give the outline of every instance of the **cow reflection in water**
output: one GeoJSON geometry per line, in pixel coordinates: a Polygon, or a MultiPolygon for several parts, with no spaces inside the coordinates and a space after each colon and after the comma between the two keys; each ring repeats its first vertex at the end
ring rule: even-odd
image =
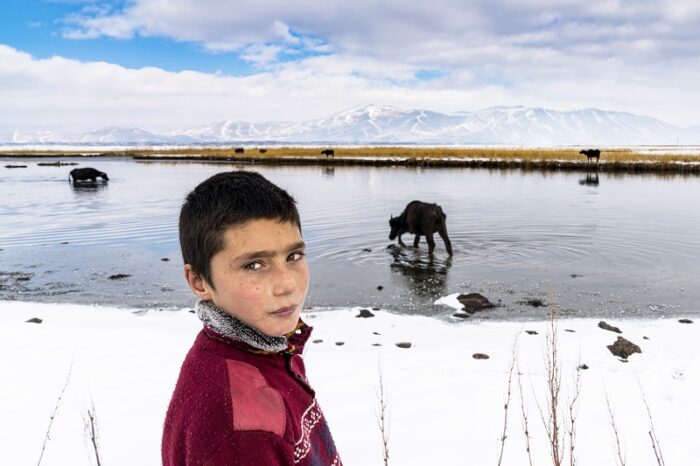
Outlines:
{"type": "Polygon", "coordinates": [[[578,180],[580,185],[593,186],[598,186],[599,184],[599,177],[597,171],[592,171],[594,172],[587,172],[585,177],[578,180]]]}
{"type": "Polygon", "coordinates": [[[444,260],[435,260],[433,256],[425,253],[425,250],[418,250],[406,249],[394,244],[390,244],[387,249],[393,257],[393,261],[390,266],[392,271],[405,278],[407,288],[411,290],[420,296],[432,297],[436,298],[447,294],[447,282],[448,272],[452,264],[452,258],[451,256],[444,260]]]}

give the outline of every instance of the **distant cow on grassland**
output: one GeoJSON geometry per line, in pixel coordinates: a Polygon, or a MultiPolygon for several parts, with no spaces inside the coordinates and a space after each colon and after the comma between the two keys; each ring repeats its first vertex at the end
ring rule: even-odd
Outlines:
{"type": "Polygon", "coordinates": [[[326,149],[321,151],[321,154],[326,156],[327,157],[334,157],[334,150],[332,149],[326,149]]]}
{"type": "Polygon", "coordinates": [[[392,240],[398,236],[398,242],[401,246],[405,246],[401,239],[402,234],[407,233],[415,235],[413,246],[418,247],[419,241],[421,235],[425,236],[429,249],[429,254],[433,253],[435,246],[433,235],[436,231],[444,241],[447,252],[451,256],[453,253],[450,240],[447,233],[446,224],[446,216],[439,205],[432,203],[427,203],[415,200],[407,205],[399,217],[395,217],[391,216],[389,223],[391,228],[389,239],[392,240]]]}
{"type": "Polygon", "coordinates": [[[244,149],[242,148],[235,148],[234,152],[237,154],[239,154],[244,153],[244,149]]]}
{"type": "Polygon", "coordinates": [[[104,181],[108,181],[109,179],[106,173],[100,171],[90,167],[86,167],[82,168],[77,168],[70,171],[69,176],[69,181],[72,179],[74,183],[81,181],[89,181],[95,183],[98,177],[102,178],[104,181]]]}
{"type": "Polygon", "coordinates": [[[598,162],[600,157],[601,151],[597,149],[588,149],[584,150],[581,150],[579,153],[586,156],[587,157],[587,161],[590,163],[592,159],[595,159],[597,164],[598,162]]]}

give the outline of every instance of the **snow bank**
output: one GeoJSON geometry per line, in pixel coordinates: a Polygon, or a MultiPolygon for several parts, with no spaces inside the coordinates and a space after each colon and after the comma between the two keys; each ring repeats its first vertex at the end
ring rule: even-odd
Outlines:
{"type": "MultiPolygon", "coordinates": [[[[515,343],[532,439],[533,464],[551,464],[537,403],[545,407],[546,322],[443,321],[426,317],[397,315],[374,310],[375,318],[357,318],[358,308],[310,312],[302,317],[315,328],[305,354],[309,376],[325,412],[346,466],[382,465],[381,435],[377,423],[379,376],[381,371],[389,412],[389,452],[391,465],[497,465],[509,374],[515,343]],[[471,357],[475,352],[487,354],[490,359],[478,360],[471,357]],[[410,349],[396,346],[399,342],[411,343],[410,349]]],[[[51,414],[70,371],[67,388],[52,427],[42,465],[90,465],[90,454],[83,432],[83,417],[94,402],[105,465],[158,465],[162,421],[182,360],[201,324],[189,311],[136,313],[123,309],[70,305],[0,302],[0,420],[0,442],[4,465],[36,464],[51,414]],[[41,324],[24,322],[33,317],[44,319],[41,324]]],[[[616,340],[617,334],[598,328],[596,319],[562,320],[558,323],[559,356],[562,363],[562,404],[572,398],[574,375],[581,374],[581,390],[577,408],[576,456],[579,465],[615,464],[615,448],[605,398],[608,393],[628,464],[656,465],[648,434],[649,421],[642,395],[646,397],[666,464],[695,464],[700,454],[700,445],[694,439],[700,425],[698,350],[700,332],[698,324],[681,324],[676,319],[608,322],[621,328],[624,337],[639,345],[643,352],[623,363],[605,348],[616,340]],[[577,371],[579,364],[586,364],[589,369],[577,371]]],[[[502,465],[527,464],[517,375],[514,375],[508,414],[508,429],[502,465]]]]}

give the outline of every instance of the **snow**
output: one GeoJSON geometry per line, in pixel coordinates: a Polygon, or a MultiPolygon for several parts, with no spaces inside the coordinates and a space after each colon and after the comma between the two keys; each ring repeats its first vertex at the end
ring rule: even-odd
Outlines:
{"type": "MultiPolygon", "coordinates": [[[[312,337],[305,352],[306,366],[346,466],[382,465],[381,434],[377,423],[379,376],[381,372],[389,413],[389,464],[400,466],[419,465],[498,464],[509,372],[515,346],[530,426],[533,465],[551,464],[534,392],[541,406],[545,406],[545,366],[547,322],[503,322],[469,319],[444,320],[374,311],[375,318],[356,318],[359,308],[305,311],[303,318],[315,328],[312,337]],[[476,352],[488,354],[491,358],[479,361],[471,356],[476,352]],[[397,342],[411,342],[411,348],[397,348],[397,342]]],[[[39,458],[49,419],[70,370],[70,374],[41,465],[90,465],[90,454],[83,431],[83,414],[95,403],[103,463],[117,465],[154,465],[160,463],[160,438],[165,411],[182,361],[201,325],[189,310],[137,312],[133,310],[90,306],[0,301],[0,420],[2,465],[35,464],[39,458]],[[42,324],[24,322],[33,317],[44,319],[42,324]]],[[[645,396],[666,464],[696,465],[700,450],[696,437],[700,424],[698,353],[700,327],[696,324],[680,324],[676,319],[608,321],[622,329],[624,337],[639,345],[643,352],[623,363],[606,349],[619,335],[599,328],[597,319],[559,320],[557,327],[558,354],[562,365],[562,404],[566,406],[572,395],[576,373],[581,375],[581,390],[576,412],[576,447],[577,465],[616,465],[615,443],[605,399],[608,394],[628,465],[657,465],[649,438],[649,420],[644,401],[645,396]],[[590,369],[577,371],[578,364],[586,364],[590,369]]],[[[508,414],[509,420],[502,465],[527,465],[517,378],[514,374],[508,414]]],[[[457,306],[454,295],[440,299],[443,304],[457,306]]]]}

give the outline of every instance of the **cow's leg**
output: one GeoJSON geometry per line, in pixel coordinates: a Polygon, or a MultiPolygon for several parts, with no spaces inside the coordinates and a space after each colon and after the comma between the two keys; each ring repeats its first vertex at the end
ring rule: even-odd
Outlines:
{"type": "Polygon", "coordinates": [[[426,240],[428,244],[429,249],[428,250],[429,254],[432,255],[435,248],[435,242],[433,238],[433,234],[427,234],[426,236],[426,240]]]}
{"type": "Polygon", "coordinates": [[[420,234],[416,234],[414,239],[413,246],[415,248],[417,248],[419,244],[420,236],[420,234]]]}
{"type": "Polygon", "coordinates": [[[400,246],[405,247],[405,245],[402,240],[401,237],[402,234],[399,234],[398,237],[398,242],[400,246]]]}
{"type": "Polygon", "coordinates": [[[444,241],[446,249],[449,255],[452,256],[453,254],[452,248],[451,246],[451,242],[447,234],[447,229],[443,226],[438,232],[443,241],[444,241]]]}

